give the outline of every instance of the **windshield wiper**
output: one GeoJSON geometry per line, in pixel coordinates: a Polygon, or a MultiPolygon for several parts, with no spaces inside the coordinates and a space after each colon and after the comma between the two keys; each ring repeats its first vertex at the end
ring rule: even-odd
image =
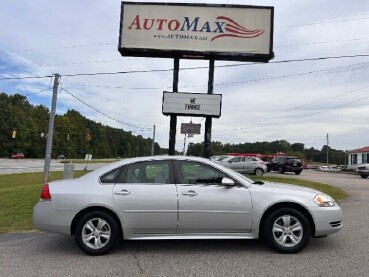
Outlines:
{"type": "Polygon", "coordinates": [[[251,184],[262,185],[265,183],[262,181],[255,181],[251,184]]]}

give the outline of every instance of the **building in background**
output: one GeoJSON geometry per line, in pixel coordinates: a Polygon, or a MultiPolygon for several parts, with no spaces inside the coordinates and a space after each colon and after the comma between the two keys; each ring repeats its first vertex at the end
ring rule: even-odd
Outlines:
{"type": "Polygon", "coordinates": [[[368,146],[348,151],[348,168],[351,169],[356,169],[358,165],[369,163],[369,146],[368,146]]]}

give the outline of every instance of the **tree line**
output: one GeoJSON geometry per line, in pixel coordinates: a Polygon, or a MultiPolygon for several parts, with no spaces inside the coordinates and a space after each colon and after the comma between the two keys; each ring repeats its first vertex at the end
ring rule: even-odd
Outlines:
{"type": "MultiPolygon", "coordinates": [[[[130,132],[104,125],[88,119],[75,110],[69,110],[63,115],[56,115],[55,121],[53,143],[53,159],[62,154],[68,158],[84,158],[86,154],[92,154],[94,158],[108,158],[146,156],[151,154],[152,139],[134,135],[130,132]]],[[[26,97],[19,94],[9,95],[0,92],[0,157],[6,157],[13,153],[21,152],[30,158],[44,158],[45,152],[50,111],[45,105],[33,105],[28,102],[26,97]]],[[[211,155],[220,155],[230,153],[247,153],[274,154],[281,152],[296,156],[308,163],[320,162],[325,164],[327,157],[327,144],[320,150],[312,148],[306,149],[304,143],[290,143],[284,139],[270,142],[263,142],[231,144],[213,141],[211,145],[211,155]]],[[[345,164],[345,152],[341,150],[336,150],[329,147],[329,162],[333,164],[345,164]]],[[[203,143],[189,143],[186,155],[192,156],[202,156],[204,147],[203,143]]],[[[159,155],[168,153],[168,149],[162,148],[156,142],[154,154],[159,155]]]]}
{"type": "MultiPolygon", "coordinates": [[[[64,155],[68,158],[84,158],[86,154],[92,154],[94,158],[110,158],[123,157],[146,156],[151,155],[152,139],[134,135],[131,132],[97,123],[82,116],[78,111],[73,110],[69,110],[63,115],[56,115],[54,129],[52,158],[56,158],[59,155],[64,155]]],[[[0,93],[0,157],[7,157],[12,153],[23,152],[27,158],[44,158],[46,146],[49,118],[50,112],[48,108],[42,105],[35,106],[30,104],[25,96],[19,94],[11,95],[0,93]]],[[[155,154],[167,153],[167,150],[160,147],[158,143],[154,143],[155,154]]]]}

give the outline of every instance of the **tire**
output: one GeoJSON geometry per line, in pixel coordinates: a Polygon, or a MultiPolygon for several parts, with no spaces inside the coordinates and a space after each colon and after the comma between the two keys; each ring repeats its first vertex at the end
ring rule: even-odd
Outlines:
{"type": "Polygon", "coordinates": [[[116,220],[109,214],[103,211],[94,211],[87,213],[81,217],[76,226],[75,235],[75,239],[78,246],[83,252],[89,255],[95,256],[99,255],[103,255],[107,253],[117,246],[120,241],[122,235],[119,228],[116,220]]]}
{"type": "Polygon", "coordinates": [[[278,172],[279,174],[283,174],[284,172],[283,167],[281,166],[278,167],[278,172]]]}
{"type": "Polygon", "coordinates": [[[257,176],[262,176],[264,174],[264,170],[261,168],[257,168],[254,170],[254,174],[257,176]]]}
{"type": "Polygon", "coordinates": [[[296,171],[294,172],[296,175],[300,175],[302,171],[296,171]]]}
{"type": "Polygon", "coordinates": [[[361,174],[363,175],[359,175],[363,178],[367,178],[369,176],[367,175],[361,174]]]}
{"type": "Polygon", "coordinates": [[[269,214],[264,223],[262,236],[267,245],[281,253],[288,254],[296,253],[305,248],[309,241],[311,236],[311,230],[310,225],[306,217],[298,210],[291,208],[280,208],[269,214]]]}

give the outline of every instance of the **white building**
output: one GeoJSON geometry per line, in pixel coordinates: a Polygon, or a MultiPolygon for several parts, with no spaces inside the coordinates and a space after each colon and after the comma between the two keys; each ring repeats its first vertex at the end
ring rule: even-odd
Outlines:
{"type": "Polygon", "coordinates": [[[367,146],[365,147],[348,151],[348,168],[351,169],[356,169],[358,165],[369,163],[369,146],[367,146]]]}

